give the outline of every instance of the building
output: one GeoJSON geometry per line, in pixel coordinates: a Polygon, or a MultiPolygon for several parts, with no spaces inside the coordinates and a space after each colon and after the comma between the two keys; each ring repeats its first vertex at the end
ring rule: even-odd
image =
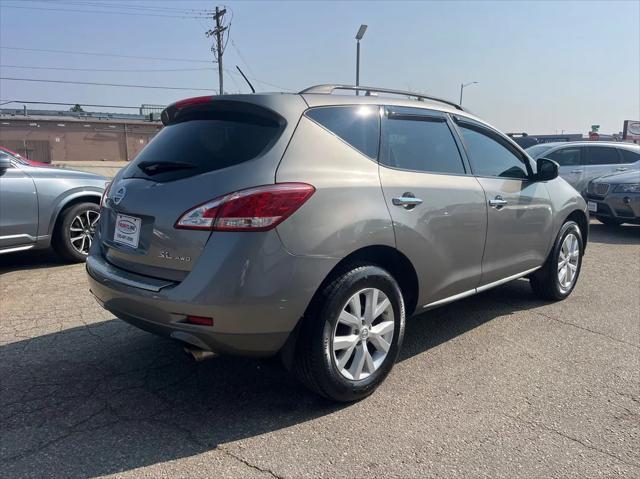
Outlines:
{"type": "Polygon", "coordinates": [[[27,110],[0,109],[0,144],[33,160],[49,163],[56,162],[87,161],[128,161],[134,158],[162,127],[160,121],[149,121],[146,115],[44,110],[27,110]]]}

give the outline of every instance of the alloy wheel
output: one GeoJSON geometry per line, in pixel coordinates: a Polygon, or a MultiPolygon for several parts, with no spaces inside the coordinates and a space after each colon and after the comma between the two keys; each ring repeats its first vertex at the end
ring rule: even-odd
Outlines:
{"type": "Polygon", "coordinates": [[[564,239],[558,255],[558,266],[557,271],[560,288],[563,292],[568,291],[574,283],[578,273],[580,249],[577,237],[573,233],[569,233],[564,239]]]}
{"type": "Polygon", "coordinates": [[[70,225],[69,232],[70,243],[76,251],[87,256],[92,243],[93,235],[100,217],[100,213],[92,210],[87,210],[74,217],[70,225]]]}
{"type": "Polygon", "coordinates": [[[363,380],[372,374],[381,366],[388,354],[392,341],[395,327],[393,307],[389,299],[384,292],[376,288],[366,288],[355,293],[346,303],[341,312],[334,329],[331,344],[334,362],[341,375],[350,380],[363,380]]]}

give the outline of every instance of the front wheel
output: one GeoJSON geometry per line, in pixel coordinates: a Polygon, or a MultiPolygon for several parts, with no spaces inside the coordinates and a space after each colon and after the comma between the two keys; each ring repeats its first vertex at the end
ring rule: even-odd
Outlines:
{"type": "Polygon", "coordinates": [[[530,283],[535,294],[543,299],[554,300],[562,300],[569,296],[575,287],[580,273],[584,249],[581,231],[578,225],[573,221],[567,221],[560,230],[548,258],[543,266],[530,276],[530,283]]]}
{"type": "Polygon", "coordinates": [[[84,262],[88,254],[98,222],[100,217],[99,206],[93,203],[86,202],[77,204],[67,208],[61,213],[61,217],[54,232],[53,245],[57,253],[67,261],[76,262],[84,262]]]}
{"type": "Polygon", "coordinates": [[[395,279],[386,271],[376,266],[362,266],[353,269],[337,278],[323,289],[304,319],[296,347],[294,370],[299,379],[310,389],[332,400],[346,402],[359,400],[369,395],[380,385],[392,368],[398,355],[404,334],[405,310],[401,291],[395,279]]]}

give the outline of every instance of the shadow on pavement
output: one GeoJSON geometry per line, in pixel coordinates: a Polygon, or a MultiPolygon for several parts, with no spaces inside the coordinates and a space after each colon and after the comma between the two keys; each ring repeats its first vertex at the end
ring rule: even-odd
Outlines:
{"type": "Polygon", "coordinates": [[[37,250],[35,251],[27,251],[0,255],[0,275],[13,271],[44,268],[58,266],[62,266],[70,263],[66,263],[51,250],[37,250]]]}
{"type": "Polygon", "coordinates": [[[640,244],[640,226],[636,225],[632,225],[608,226],[598,222],[592,222],[590,225],[590,237],[589,241],[595,243],[614,244],[640,244]]]}
{"type": "MultiPolygon", "coordinates": [[[[280,367],[277,360],[255,360],[231,357],[222,357],[196,364],[185,356],[179,344],[140,331],[118,320],[110,320],[13,343],[0,347],[0,467],[6,477],[38,476],[49,471],[60,477],[90,477],[118,472],[195,455],[232,441],[264,434],[331,414],[348,406],[332,404],[307,391],[280,367]]],[[[532,298],[527,281],[518,281],[409,320],[401,362],[503,315],[542,304],[532,298]],[[511,304],[500,301],[506,297],[511,304]]]]}

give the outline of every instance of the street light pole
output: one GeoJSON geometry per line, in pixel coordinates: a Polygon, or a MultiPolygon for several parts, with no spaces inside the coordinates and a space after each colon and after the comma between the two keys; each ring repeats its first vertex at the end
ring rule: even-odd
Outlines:
{"type": "MultiPolygon", "coordinates": [[[[360,40],[362,39],[367,28],[367,25],[362,24],[360,27],[356,35],[355,39],[357,40],[356,63],[356,86],[359,86],[360,60],[360,40]]],[[[359,91],[356,89],[356,95],[359,95],[359,91]]]]}
{"type": "Polygon", "coordinates": [[[460,98],[459,103],[460,107],[462,105],[463,93],[464,88],[473,84],[478,84],[478,82],[477,81],[473,81],[465,84],[461,84],[460,89],[460,98]]]}
{"type": "MultiPolygon", "coordinates": [[[[360,55],[360,40],[357,40],[356,64],[356,86],[359,86],[359,75],[360,55]]],[[[356,94],[358,94],[358,91],[356,91],[356,94]]]]}

